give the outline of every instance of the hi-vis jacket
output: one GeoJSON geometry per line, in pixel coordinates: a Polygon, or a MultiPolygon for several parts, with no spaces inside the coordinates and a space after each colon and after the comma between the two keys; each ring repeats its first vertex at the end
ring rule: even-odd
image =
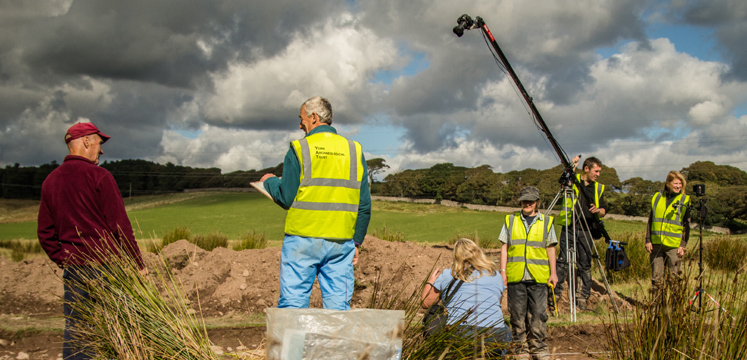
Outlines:
{"type": "Polygon", "coordinates": [[[361,144],[330,132],[320,132],[292,142],[291,146],[301,167],[299,188],[286,216],[285,234],[336,240],[348,240],[353,238],[359,208],[361,188],[364,172],[364,165],[361,144]]]}
{"type": "Polygon", "coordinates": [[[683,234],[683,219],[681,218],[683,213],[683,207],[689,206],[691,202],[689,195],[678,194],[667,207],[666,196],[661,192],[657,192],[652,198],[651,205],[653,216],[651,224],[651,242],[654,244],[660,244],[668,247],[675,248],[680,246],[683,234]]]}
{"type": "Polygon", "coordinates": [[[554,220],[552,216],[545,217],[543,214],[537,214],[538,217],[527,233],[526,227],[520,213],[506,215],[505,222],[509,236],[508,243],[508,259],[506,267],[507,281],[511,283],[522,282],[526,268],[537,283],[547,283],[550,276],[550,272],[549,261],[545,245],[554,220]]]}
{"type": "MultiPolygon", "coordinates": [[[[576,203],[570,198],[566,198],[558,218],[558,224],[562,226],[566,226],[571,224],[573,217],[573,208],[576,203]]],[[[597,208],[601,205],[599,203],[605,188],[606,187],[598,182],[594,182],[594,191],[595,195],[594,200],[594,204],[597,208]]],[[[580,195],[578,187],[574,184],[572,188],[575,194],[576,202],[580,195]]],[[[581,181],[581,174],[576,174],[576,177],[580,183],[581,181]]]]}

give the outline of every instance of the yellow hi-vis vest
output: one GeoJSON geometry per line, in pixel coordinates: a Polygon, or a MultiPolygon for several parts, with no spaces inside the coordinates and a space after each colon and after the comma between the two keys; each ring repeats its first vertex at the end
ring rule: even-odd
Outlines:
{"type": "Polygon", "coordinates": [[[690,197],[686,195],[680,194],[674,198],[669,206],[666,205],[666,198],[661,192],[657,192],[652,198],[651,206],[652,206],[653,217],[651,225],[651,240],[653,244],[660,244],[668,247],[675,248],[680,246],[683,233],[683,220],[681,217],[684,212],[682,208],[690,205],[690,197]]]}
{"type": "MultiPolygon", "coordinates": [[[[573,210],[575,203],[571,198],[566,198],[558,218],[558,224],[562,226],[567,226],[572,223],[573,217],[573,210]]],[[[599,183],[600,182],[595,182],[594,186],[594,190],[595,195],[594,200],[594,204],[598,209],[600,199],[604,191],[605,187],[604,185],[599,183]]],[[[577,187],[574,182],[573,189],[575,194],[576,202],[580,195],[577,187]]],[[[584,180],[581,180],[581,174],[576,174],[576,178],[578,179],[579,183],[584,180]]]]}
{"type": "Polygon", "coordinates": [[[320,132],[292,142],[291,146],[298,158],[301,170],[300,175],[300,186],[286,217],[285,234],[336,240],[348,240],[353,239],[360,200],[360,190],[364,172],[362,157],[362,149],[359,143],[330,132],[320,132]]]}
{"type": "Polygon", "coordinates": [[[538,217],[529,230],[528,235],[520,213],[506,215],[505,222],[509,234],[508,245],[508,260],[506,270],[508,283],[512,283],[521,282],[524,276],[526,268],[537,283],[547,283],[550,276],[549,262],[546,249],[546,241],[553,224],[553,217],[548,216],[546,220],[542,214],[537,214],[538,217]]]}

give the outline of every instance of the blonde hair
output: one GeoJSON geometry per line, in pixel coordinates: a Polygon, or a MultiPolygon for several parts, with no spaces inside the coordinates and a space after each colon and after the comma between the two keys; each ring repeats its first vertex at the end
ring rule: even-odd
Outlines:
{"type": "Polygon", "coordinates": [[[453,277],[466,282],[471,282],[476,279],[481,277],[486,273],[492,276],[497,275],[497,265],[487,257],[474,241],[466,238],[461,238],[455,244],[453,255],[453,265],[451,271],[453,277]],[[476,270],[480,271],[480,275],[474,278],[472,273],[476,270]]]}
{"type": "Polygon", "coordinates": [[[685,178],[680,172],[676,171],[670,171],[667,176],[665,182],[664,191],[671,191],[671,184],[675,179],[679,179],[682,183],[682,188],[681,192],[684,196],[685,192],[686,186],[686,180],[685,178]]]}

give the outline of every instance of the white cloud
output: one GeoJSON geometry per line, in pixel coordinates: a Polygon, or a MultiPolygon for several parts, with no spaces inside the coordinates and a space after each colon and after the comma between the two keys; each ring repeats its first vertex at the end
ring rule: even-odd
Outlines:
{"type": "Polygon", "coordinates": [[[239,62],[232,63],[226,71],[211,75],[216,90],[201,101],[203,111],[208,121],[221,124],[242,125],[277,119],[279,114],[287,111],[294,120],[301,103],[312,96],[319,95],[327,97],[332,101],[336,119],[346,118],[347,122],[356,122],[362,120],[356,112],[366,108],[367,104],[355,102],[361,99],[375,100],[377,87],[369,82],[376,71],[388,68],[398,61],[396,47],[391,39],[382,38],[358,24],[358,19],[350,14],[344,14],[305,31],[299,31],[284,51],[273,57],[263,59],[253,63],[239,62]],[[344,113],[348,116],[336,116],[344,113]]]}

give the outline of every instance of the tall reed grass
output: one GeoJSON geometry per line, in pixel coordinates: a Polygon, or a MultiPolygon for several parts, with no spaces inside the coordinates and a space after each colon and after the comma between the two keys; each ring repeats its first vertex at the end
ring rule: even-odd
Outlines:
{"type": "MultiPolygon", "coordinates": [[[[74,340],[74,347],[90,352],[94,358],[131,360],[172,359],[221,359],[212,349],[203,323],[199,321],[189,303],[179,282],[171,273],[165,259],[158,256],[149,268],[151,274],[145,275],[131,258],[118,256],[108,252],[101,256],[107,260],[105,266],[93,261],[87,263],[93,271],[83,273],[82,286],[90,295],[90,300],[81,298],[67,304],[80,314],[82,321],[73,326],[77,334],[74,340]]],[[[116,253],[125,253],[120,249],[116,249],[116,253]]]]}
{"type": "Polygon", "coordinates": [[[263,249],[267,247],[268,243],[267,237],[264,232],[258,232],[254,229],[253,231],[245,234],[239,239],[238,243],[234,244],[233,250],[239,251],[247,249],[263,249]]]}
{"type": "Polygon", "coordinates": [[[721,235],[713,238],[709,241],[703,243],[703,260],[711,269],[732,272],[742,269],[747,261],[747,243],[735,237],[721,235]]]}
{"type": "Polygon", "coordinates": [[[384,225],[380,228],[374,229],[370,234],[375,237],[386,241],[395,242],[406,242],[405,234],[401,230],[392,228],[388,228],[384,225]]]}
{"type": "Polygon", "coordinates": [[[698,308],[698,300],[692,301],[694,292],[698,289],[695,267],[687,265],[682,280],[670,278],[659,292],[650,294],[644,302],[635,308],[632,314],[626,315],[614,314],[606,331],[607,344],[612,351],[612,359],[628,360],[671,359],[747,359],[747,308],[746,304],[747,282],[740,273],[730,274],[703,286],[710,292],[701,296],[702,308],[698,308]],[[713,296],[713,301],[708,295],[713,296]]]}
{"type": "Polygon", "coordinates": [[[455,236],[449,239],[448,244],[453,245],[460,239],[464,238],[471,239],[479,246],[484,249],[496,249],[500,248],[502,244],[498,238],[498,234],[495,234],[495,236],[480,236],[477,230],[470,232],[462,232],[460,229],[455,236]]]}
{"type": "Polygon", "coordinates": [[[10,240],[6,241],[0,241],[0,248],[10,249],[11,253],[11,260],[17,262],[24,260],[28,254],[32,254],[43,253],[44,251],[39,241],[37,240],[10,240]]]}
{"type": "Polygon", "coordinates": [[[190,241],[192,243],[206,251],[211,251],[219,247],[228,248],[228,237],[220,232],[210,233],[212,234],[202,235],[196,235],[191,238],[190,241]]]}

